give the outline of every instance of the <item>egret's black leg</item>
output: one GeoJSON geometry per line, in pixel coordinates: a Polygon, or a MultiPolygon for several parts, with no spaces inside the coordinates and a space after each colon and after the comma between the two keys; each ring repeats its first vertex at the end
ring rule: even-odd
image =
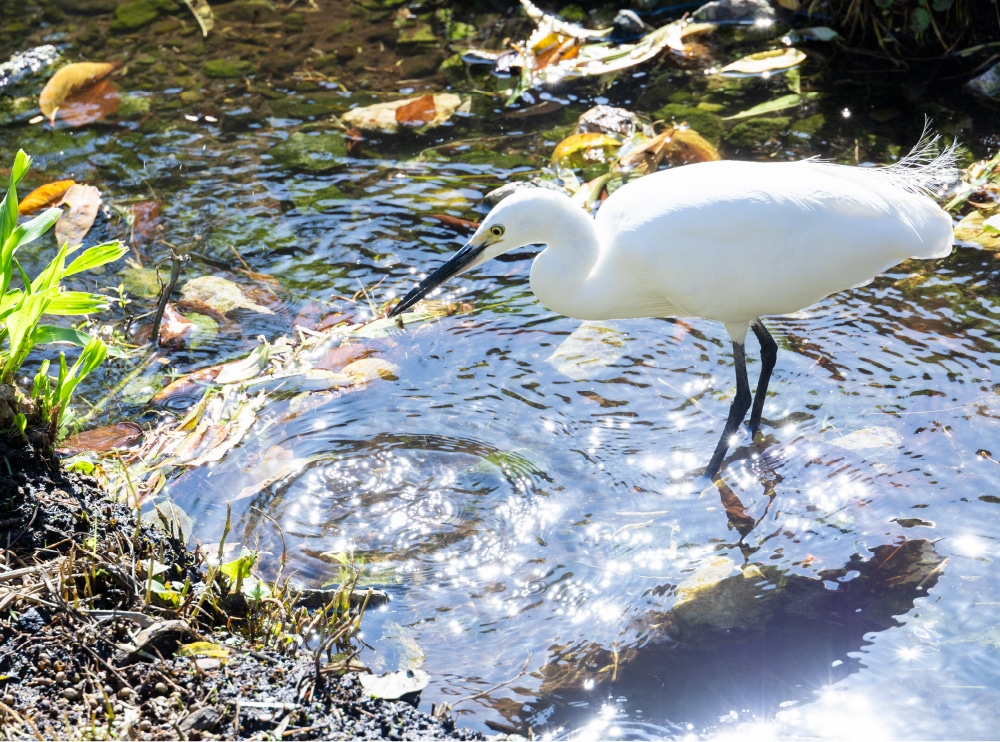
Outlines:
{"type": "Polygon", "coordinates": [[[713,479],[721,466],[722,461],[729,447],[729,439],[739,428],[751,404],[751,397],[747,373],[744,344],[733,341],[733,347],[734,359],[736,371],[737,393],[731,405],[727,421],[724,430],[709,464],[705,471],[706,476],[713,479]]]}
{"type": "Polygon", "coordinates": [[[751,327],[761,346],[761,360],[762,366],[754,400],[749,425],[751,439],[754,437],[760,426],[761,415],[771,374],[776,363],[777,345],[775,341],[760,319],[759,317],[751,322],[751,327]]]}

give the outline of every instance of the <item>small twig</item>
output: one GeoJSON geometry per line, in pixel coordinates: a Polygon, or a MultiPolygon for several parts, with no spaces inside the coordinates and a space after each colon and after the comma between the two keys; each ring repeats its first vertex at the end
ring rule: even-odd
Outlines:
{"type": "Polygon", "coordinates": [[[189,259],[186,255],[178,255],[171,249],[171,269],[170,278],[167,284],[162,291],[153,320],[151,335],[151,342],[154,347],[159,347],[159,333],[163,315],[166,306],[179,278],[182,264],[189,259]]]}

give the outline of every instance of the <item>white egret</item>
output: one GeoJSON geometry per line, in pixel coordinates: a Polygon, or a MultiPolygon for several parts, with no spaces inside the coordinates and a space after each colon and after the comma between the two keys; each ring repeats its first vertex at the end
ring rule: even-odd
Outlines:
{"type": "Polygon", "coordinates": [[[760,317],[796,312],[838,291],[868,284],[877,274],[909,258],[932,259],[949,255],[953,241],[952,219],[928,196],[954,176],[955,146],[933,158],[928,155],[938,138],[925,136],[908,156],[888,167],[852,167],[811,160],[782,163],[713,161],[663,170],[622,185],[602,204],[593,219],[565,194],[543,188],[522,188],[496,204],[466,245],[396,304],[389,316],[397,316],[445,281],[503,253],[531,243],[548,246],[533,260],[529,282],[536,297],[550,310],[585,321],[645,317],[699,317],[722,322],[731,337],[736,370],[736,392],[724,429],[704,474],[714,479],[733,438],[751,405],[744,344],[750,328],[760,342],[762,366],[749,423],[751,439],[759,428],[767,387],[776,360],[777,346],[760,317]]]}

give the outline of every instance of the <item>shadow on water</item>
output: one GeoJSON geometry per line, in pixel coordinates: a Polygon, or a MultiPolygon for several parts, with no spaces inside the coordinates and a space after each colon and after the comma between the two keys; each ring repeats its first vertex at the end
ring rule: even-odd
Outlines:
{"type": "Polygon", "coordinates": [[[581,729],[580,736],[585,736],[617,707],[627,707],[634,717],[656,724],[665,733],[677,719],[685,722],[675,730],[682,733],[691,728],[709,729],[724,721],[767,719],[791,704],[808,701],[820,687],[836,682],[864,667],[860,654],[870,641],[870,634],[901,625],[896,617],[906,614],[936,583],[944,560],[925,539],[878,546],[835,570],[824,570],[812,578],[788,574],[777,568],[748,565],[742,574],[688,590],[678,589],[679,601],[671,611],[649,613],[633,621],[642,638],[636,645],[612,649],[585,643],[553,649],[553,659],[540,670],[544,679],[537,699],[519,708],[507,707],[500,712],[511,722],[509,730],[493,725],[499,731],[581,729]]]}

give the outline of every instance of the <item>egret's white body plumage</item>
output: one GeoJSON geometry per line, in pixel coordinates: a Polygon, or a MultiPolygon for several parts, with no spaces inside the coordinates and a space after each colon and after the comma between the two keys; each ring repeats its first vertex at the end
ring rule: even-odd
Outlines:
{"type": "Polygon", "coordinates": [[[811,161],[767,164],[733,161],[718,161],[657,172],[622,186],[605,201],[593,219],[564,195],[543,189],[524,190],[501,201],[483,224],[503,223],[506,242],[541,243],[549,246],[532,263],[531,289],[545,306],[563,315],[589,320],[642,317],[700,317],[724,322],[734,340],[743,341],[751,321],[758,317],[796,312],[835,292],[869,283],[878,273],[908,258],[941,258],[950,252],[952,241],[952,219],[928,197],[906,191],[874,171],[811,161]]]}
{"type": "Polygon", "coordinates": [[[931,160],[926,153],[936,139],[924,139],[907,158],[888,168],[859,168],[810,160],[786,163],[715,161],[664,170],[624,184],[603,203],[593,218],[565,194],[540,187],[517,190],[494,207],[464,248],[407,295],[390,313],[399,314],[448,278],[522,245],[541,244],[548,246],[534,259],[530,278],[532,290],[545,307],[564,315],[589,320],[647,317],[699,317],[723,322],[732,339],[737,370],[737,397],[707,473],[714,476],[728,446],[728,441],[751,405],[743,345],[751,327],[762,344],[762,370],[750,422],[751,434],[757,429],[777,346],[759,318],[800,311],[835,292],[867,284],[879,273],[909,258],[930,259],[948,256],[953,243],[952,220],[926,193],[935,189],[954,170],[954,147],[931,160]]]}

